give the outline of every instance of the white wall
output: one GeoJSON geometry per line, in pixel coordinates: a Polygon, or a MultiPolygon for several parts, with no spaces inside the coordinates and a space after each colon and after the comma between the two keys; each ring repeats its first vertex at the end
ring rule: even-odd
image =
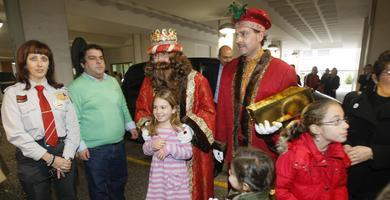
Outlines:
{"type": "Polygon", "coordinates": [[[65,11],[65,0],[41,0],[37,5],[37,1],[31,0],[6,0],[6,11],[10,34],[14,51],[24,42],[32,39],[39,40],[47,44],[51,49],[54,55],[54,59],[56,67],[55,74],[56,81],[66,84],[70,83],[73,79],[71,59],[68,42],[69,41],[65,11]]]}
{"type": "Polygon", "coordinates": [[[217,40],[213,43],[207,41],[195,40],[190,38],[182,37],[181,38],[179,34],[178,39],[179,43],[183,46],[183,50],[184,54],[188,57],[217,57],[218,46],[218,42],[217,40]]]}
{"type": "Polygon", "coordinates": [[[210,57],[211,53],[210,50],[210,46],[202,44],[198,44],[190,41],[182,41],[181,43],[183,47],[183,51],[186,56],[189,57],[210,57]]]}
{"type": "Polygon", "coordinates": [[[105,48],[104,50],[106,62],[106,67],[108,68],[112,65],[110,64],[116,63],[133,62],[134,64],[134,59],[133,46],[123,46],[125,47],[115,48],[105,48]]]}
{"type": "Polygon", "coordinates": [[[370,44],[368,50],[368,56],[367,63],[374,63],[377,59],[380,54],[381,53],[386,50],[390,49],[389,37],[390,33],[390,19],[389,21],[390,14],[389,10],[390,6],[390,1],[388,0],[377,0],[377,3],[375,13],[375,17],[373,21],[373,27],[370,40],[370,44]]]}

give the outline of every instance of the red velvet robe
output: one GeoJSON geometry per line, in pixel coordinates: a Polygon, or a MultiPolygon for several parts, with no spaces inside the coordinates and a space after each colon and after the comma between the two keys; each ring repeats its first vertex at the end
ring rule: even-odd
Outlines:
{"type": "MultiPolygon", "coordinates": [[[[249,81],[247,88],[247,95],[248,97],[241,102],[235,99],[244,99],[242,98],[234,98],[241,94],[240,93],[239,85],[242,78],[240,75],[239,63],[241,58],[236,58],[224,67],[221,78],[217,108],[217,123],[215,140],[227,143],[227,152],[225,158],[229,164],[236,147],[241,146],[250,146],[261,149],[270,155],[274,159],[276,159],[277,154],[270,150],[264,138],[255,133],[254,124],[252,120],[242,121],[243,112],[247,112],[245,108],[241,105],[249,105],[282,91],[290,86],[297,86],[295,70],[291,66],[279,59],[271,57],[269,52],[265,51],[260,60],[259,63],[252,74],[257,74],[258,78],[249,81]],[[245,137],[242,133],[241,126],[249,127],[246,129],[248,133],[245,137]],[[234,123],[235,118],[239,119],[238,123],[234,123]],[[234,134],[235,125],[237,128],[236,134],[234,134]],[[242,142],[244,137],[247,142],[242,142]],[[236,109],[238,113],[233,112],[236,109]],[[237,138],[235,143],[235,137],[237,138]]],[[[275,134],[269,137],[274,142],[278,141],[279,134],[275,134]]],[[[244,67],[245,63],[240,66],[244,67]]]]}
{"type": "MultiPolygon", "coordinates": [[[[213,196],[214,185],[213,178],[213,160],[211,150],[211,145],[214,141],[215,123],[216,114],[212,94],[207,79],[205,78],[199,73],[193,70],[188,76],[188,81],[186,94],[186,118],[183,122],[190,126],[195,132],[195,134],[200,134],[204,136],[204,140],[197,142],[204,142],[201,145],[206,147],[207,153],[201,150],[193,145],[193,156],[189,164],[190,179],[192,179],[192,200],[204,200],[213,196]]],[[[141,87],[139,96],[137,97],[135,119],[138,125],[143,123],[153,115],[152,105],[153,95],[152,83],[150,78],[145,78],[141,87]]]]}

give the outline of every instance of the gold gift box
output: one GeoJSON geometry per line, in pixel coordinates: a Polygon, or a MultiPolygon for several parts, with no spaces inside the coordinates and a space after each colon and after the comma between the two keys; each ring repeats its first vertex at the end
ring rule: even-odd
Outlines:
{"type": "Polygon", "coordinates": [[[276,121],[283,122],[300,115],[304,107],[313,101],[312,89],[303,87],[291,86],[281,92],[260,101],[247,106],[247,110],[252,118],[257,123],[264,123],[264,120],[268,120],[270,122],[276,121]]]}

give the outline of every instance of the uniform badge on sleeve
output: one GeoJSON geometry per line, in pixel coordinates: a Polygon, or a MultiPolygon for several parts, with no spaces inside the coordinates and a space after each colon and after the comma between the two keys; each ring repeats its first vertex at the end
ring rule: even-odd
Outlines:
{"type": "Polygon", "coordinates": [[[28,100],[27,95],[16,95],[17,104],[18,103],[23,103],[27,101],[28,100]]]}

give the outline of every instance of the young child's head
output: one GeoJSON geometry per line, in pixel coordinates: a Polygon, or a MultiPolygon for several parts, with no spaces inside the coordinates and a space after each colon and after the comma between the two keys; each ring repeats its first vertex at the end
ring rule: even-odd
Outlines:
{"type": "Polygon", "coordinates": [[[298,137],[300,133],[305,132],[309,132],[315,140],[317,142],[321,142],[326,145],[332,142],[345,142],[347,138],[347,130],[349,126],[346,121],[344,117],[344,113],[342,107],[338,102],[332,100],[325,99],[314,102],[306,106],[302,112],[300,122],[289,125],[285,131],[289,138],[291,140],[298,137]]]}
{"type": "Polygon", "coordinates": [[[321,100],[309,104],[303,111],[303,115],[302,124],[305,129],[309,131],[316,140],[317,141],[323,141],[327,143],[336,142],[345,142],[347,138],[347,130],[349,126],[346,121],[344,117],[344,113],[342,107],[338,102],[331,100],[321,100]]]}
{"type": "Polygon", "coordinates": [[[274,183],[274,165],[272,159],[267,155],[263,152],[259,150],[250,148],[239,148],[234,157],[229,172],[229,181],[233,188],[241,192],[256,192],[269,191],[274,183]]]}
{"type": "Polygon", "coordinates": [[[165,125],[169,124],[174,128],[179,127],[180,125],[180,121],[178,113],[178,105],[175,96],[174,96],[172,91],[166,88],[163,88],[156,91],[153,101],[153,117],[151,122],[149,126],[149,131],[150,135],[155,135],[157,125],[165,125]]]}

